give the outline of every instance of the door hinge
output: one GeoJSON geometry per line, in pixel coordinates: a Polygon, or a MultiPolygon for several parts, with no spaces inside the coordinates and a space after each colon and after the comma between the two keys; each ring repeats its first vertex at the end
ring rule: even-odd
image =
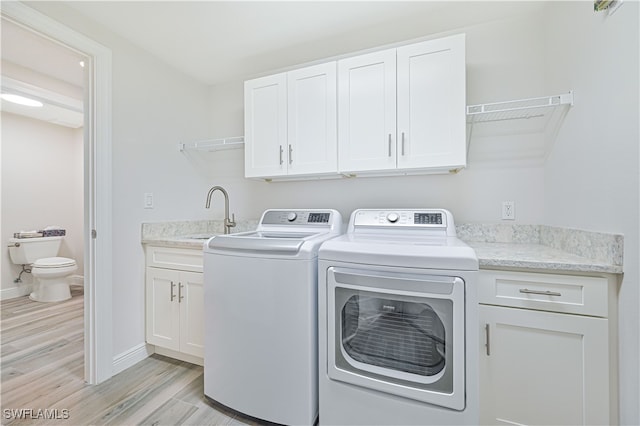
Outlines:
{"type": "Polygon", "coordinates": [[[92,239],[96,239],[97,235],[97,231],[94,229],[92,229],[91,232],[91,237],[92,239]]]}

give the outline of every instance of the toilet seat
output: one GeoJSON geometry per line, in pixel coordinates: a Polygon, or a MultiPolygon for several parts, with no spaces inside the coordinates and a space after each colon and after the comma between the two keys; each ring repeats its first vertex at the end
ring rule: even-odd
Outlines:
{"type": "Polygon", "coordinates": [[[39,259],[34,262],[32,266],[36,268],[43,269],[63,268],[76,265],[76,261],[73,259],[61,257],[51,257],[39,259]]]}

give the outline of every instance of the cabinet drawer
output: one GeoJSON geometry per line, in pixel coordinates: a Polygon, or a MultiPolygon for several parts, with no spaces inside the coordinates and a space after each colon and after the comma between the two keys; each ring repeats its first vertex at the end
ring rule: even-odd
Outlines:
{"type": "Polygon", "coordinates": [[[203,250],[164,247],[150,246],[146,246],[146,265],[148,266],[188,271],[199,272],[203,272],[203,250]]]}
{"type": "Polygon", "coordinates": [[[482,270],[479,275],[478,286],[479,303],[485,304],[515,307],[574,314],[607,317],[608,307],[608,279],[601,277],[594,277],[563,275],[540,273],[532,273],[482,270]]]}

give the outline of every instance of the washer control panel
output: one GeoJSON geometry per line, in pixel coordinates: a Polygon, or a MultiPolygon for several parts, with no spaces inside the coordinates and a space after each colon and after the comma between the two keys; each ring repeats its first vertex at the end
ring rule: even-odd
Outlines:
{"type": "Polygon", "coordinates": [[[352,220],[355,227],[361,226],[374,227],[406,227],[447,228],[448,224],[448,214],[447,210],[437,209],[411,210],[407,209],[389,210],[373,210],[363,209],[355,212],[352,220]]]}
{"type": "Polygon", "coordinates": [[[268,225],[320,225],[329,226],[333,220],[333,212],[329,211],[288,210],[267,210],[263,215],[261,222],[261,224],[268,225]]]}

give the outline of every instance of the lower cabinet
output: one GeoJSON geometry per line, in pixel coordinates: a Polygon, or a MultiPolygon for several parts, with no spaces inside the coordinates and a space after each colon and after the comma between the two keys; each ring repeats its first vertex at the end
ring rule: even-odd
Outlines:
{"type": "Polygon", "coordinates": [[[518,424],[522,425],[545,424],[564,425],[617,424],[617,405],[615,308],[611,297],[615,298],[615,278],[498,271],[481,271],[479,283],[480,353],[480,412],[482,424],[518,424]]]}
{"type": "Polygon", "coordinates": [[[204,294],[201,251],[186,249],[174,249],[162,247],[147,247],[146,290],[146,342],[156,346],[156,352],[170,356],[201,364],[204,356],[204,294]],[[193,359],[187,356],[198,357],[193,359]],[[192,269],[185,270],[177,268],[192,269]]]}

